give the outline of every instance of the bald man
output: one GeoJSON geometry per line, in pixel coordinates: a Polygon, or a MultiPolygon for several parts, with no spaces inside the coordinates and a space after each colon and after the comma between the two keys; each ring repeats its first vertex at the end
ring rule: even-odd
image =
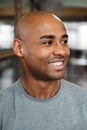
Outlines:
{"type": "Polygon", "coordinates": [[[87,130],[87,90],[84,89],[63,79],[65,74],[66,66],[70,55],[70,51],[68,45],[68,36],[67,31],[61,19],[54,15],[48,12],[42,11],[34,11],[36,12],[31,12],[24,15],[20,17],[16,24],[15,31],[15,37],[13,43],[13,48],[14,52],[20,59],[22,63],[23,67],[23,73],[21,77],[11,86],[7,89],[0,93],[0,130],[87,130]]]}

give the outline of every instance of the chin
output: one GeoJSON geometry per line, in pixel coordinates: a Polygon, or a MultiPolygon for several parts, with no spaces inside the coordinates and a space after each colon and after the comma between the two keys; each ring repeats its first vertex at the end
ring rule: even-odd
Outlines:
{"type": "Polygon", "coordinates": [[[50,75],[50,78],[54,80],[59,80],[64,78],[65,77],[65,73],[63,72],[64,73],[59,73],[55,75],[50,75]]]}
{"type": "Polygon", "coordinates": [[[52,75],[48,76],[48,79],[51,80],[58,80],[63,79],[65,75],[64,74],[62,75],[52,75]]]}

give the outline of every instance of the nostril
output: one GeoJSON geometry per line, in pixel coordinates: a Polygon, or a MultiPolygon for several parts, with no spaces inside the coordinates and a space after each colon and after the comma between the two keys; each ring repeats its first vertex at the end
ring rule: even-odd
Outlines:
{"type": "Polygon", "coordinates": [[[56,55],[64,56],[65,54],[65,49],[62,47],[59,46],[55,47],[53,54],[56,55]]]}

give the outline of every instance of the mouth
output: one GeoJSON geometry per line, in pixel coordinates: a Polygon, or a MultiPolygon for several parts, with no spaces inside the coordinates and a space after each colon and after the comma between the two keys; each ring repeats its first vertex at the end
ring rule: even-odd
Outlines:
{"type": "Polygon", "coordinates": [[[54,63],[49,63],[52,64],[54,66],[60,66],[64,63],[62,62],[52,62],[54,63]]]}
{"type": "Polygon", "coordinates": [[[62,61],[57,61],[55,62],[50,62],[49,64],[52,69],[57,70],[63,70],[64,68],[64,62],[62,61]]]}

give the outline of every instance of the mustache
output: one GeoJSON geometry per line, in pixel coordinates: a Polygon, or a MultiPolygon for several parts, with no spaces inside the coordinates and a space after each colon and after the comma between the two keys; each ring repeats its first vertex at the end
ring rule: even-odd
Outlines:
{"type": "Polygon", "coordinates": [[[65,57],[66,56],[59,55],[57,56],[50,57],[47,59],[47,63],[48,62],[61,61],[59,60],[64,61],[65,57]]]}

